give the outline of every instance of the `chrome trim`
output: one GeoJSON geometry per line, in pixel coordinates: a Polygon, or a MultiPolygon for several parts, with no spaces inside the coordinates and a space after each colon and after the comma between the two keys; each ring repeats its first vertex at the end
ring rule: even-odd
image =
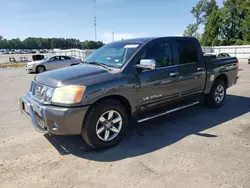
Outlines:
{"type": "Polygon", "coordinates": [[[203,67],[199,67],[198,66],[197,71],[205,71],[207,69],[203,67]]]}
{"type": "Polygon", "coordinates": [[[176,76],[180,75],[179,74],[179,72],[171,72],[170,75],[171,77],[176,76]]]}
{"type": "Polygon", "coordinates": [[[21,113],[25,115],[27,118],[31,120],[34,127],[38,132],[42,132],[43,133],[47,132],[47,130],[39,125],[37,122],[35,115],[35,113],[33,109],[33,106],[32,105],[26,97],[22,96],[22,98],[21,96],[19,100],[20,104],[20,107],[21,113]],[[29,111],[29,114],[25,111],[23,106],[24,102],[27,106],[29,111]]]}
{"type": "Polygon", "coordinates": [[[51,104],[51,101],[53,93],[55,88],[50,87],[37,82],[34,80],[31,82],[30,91],[29,93],[32,98],[40,103],[45,104],[51,104]],[[43,87],[41,92],[45,92],[41,98],[38,97],[35,93],[36,91],[35,90],[37,85],[41,86],[43,87]]]}
{"type": "Polygon", "coordinates": [[[155,118],[168,114],[173,112],[178,111],[185,108],[195,105],[200,103],[198,100],[197,102],[191,103],[191,104],[176,108],[175,108],[171,110],[166,111],[166,112],[155,115],[150,117],[144,118],[140,120],[137,120],[138,123],[141,123],[155,118]]]}
{"type": "Polygon", "coordinates": [[[160,67],[153,70],[143,70],[143,72],[149,72],[157,70],[168,69],[178,67],[178,65],[170,65],[172,66],[160,67]]]}

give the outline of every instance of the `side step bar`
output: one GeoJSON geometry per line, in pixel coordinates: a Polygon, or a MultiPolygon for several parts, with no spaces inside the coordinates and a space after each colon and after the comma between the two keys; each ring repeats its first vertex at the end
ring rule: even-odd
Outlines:
{"type": "Polygon", "coordinates": [[[178,107],[167,111],[153,116],[144,118],[136,121],[139,123],[141,123],[155,118],[168,114],[173,112],[178,111],[185,108],[196,105],[200,103],[199,101],[192,103],[187,105],[178,107]]]}

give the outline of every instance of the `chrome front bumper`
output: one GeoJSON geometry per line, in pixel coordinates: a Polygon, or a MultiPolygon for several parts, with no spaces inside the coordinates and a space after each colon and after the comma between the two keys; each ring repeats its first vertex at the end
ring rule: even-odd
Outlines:
{"type": "Polygon", "coordinates": [[[26,97],[22,96],[21,98],[20,96],[20,109],[22,114],[25,114],[27,118],[31,120],[33,125],[38,132],[43,132],[41,133],[47,132],[47,128],[42,126],[38,124],[37,117],[38,115],[39,117],[44,119],[44,108],[38,106],[31,103],[26,97]],[[27,106],[27,110],[26,108],[27,106]]]}

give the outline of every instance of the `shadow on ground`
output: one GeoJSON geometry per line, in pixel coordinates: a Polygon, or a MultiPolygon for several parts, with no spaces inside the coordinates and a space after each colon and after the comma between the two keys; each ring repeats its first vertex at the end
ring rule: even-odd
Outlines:
{"type": "Polygon", "coordinates": [[[227,100],[224,106],[219,109],[212,109],[199,105],[181,110],[181,111],[166,115],[154,120],[149,121],[146,123],[138,124],[134,124],[125,137],[118,145],[110,149],[99,151],[92,150],[91,148],[86,145],[80,136],[54,136],[47,134],[44,135],[58,151],[62,155],[66,155],[70,154],[90,160],[99,161],[115,161],[131,157],[133,157],[149,153],[163,148],[175,143],[189,135],[195,135],[205,137],[208,139],[216,139],[217,135],[213,135],[201,132],[220,124],[231,120],[249,112],[250,106],[250,98],[243,97],[239,96],[227,95],[227,100]]]}

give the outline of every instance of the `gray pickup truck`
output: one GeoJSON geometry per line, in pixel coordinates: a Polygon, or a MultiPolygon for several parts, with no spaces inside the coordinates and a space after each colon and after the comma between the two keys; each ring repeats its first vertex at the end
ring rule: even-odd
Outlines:
{"type": "Polygon", "coordinates": [[[43,132],[47,132],[57,135],[82,135],[83,138],[91,147],[100,149],[110,147],[116,145],[121,139],[129,124],[135,121],[139,123],[197,104],[201,102],[215,108],[221,107],[225,101],[227,88],[235,84],[238,77],[239,64],[237,58],[231,57],[219,58],[212,56],[204,56],[199,43],[196,38],[184,37],[162,37],[160,38],[143,38],[124,40],[107,44],[97,50],[87,57],[82,65],[59,69],[39,74],[34,79],[31,83],[30,90],[26,96],[20,97],[20,104],[21,112],[31,119],[32,123],[37,130],[43,132]]]}

